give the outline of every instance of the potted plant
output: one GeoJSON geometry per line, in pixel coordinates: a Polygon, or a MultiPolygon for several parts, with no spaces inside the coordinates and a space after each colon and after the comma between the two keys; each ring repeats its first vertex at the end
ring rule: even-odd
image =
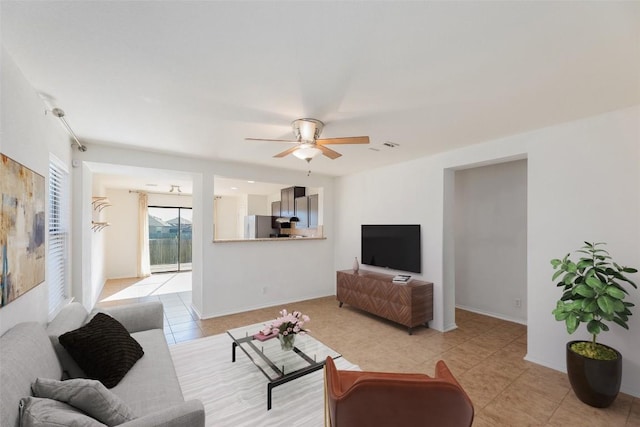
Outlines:
{"type": "Polygon", "coordinates": [[[623,286],[623,281],[637,289],[637,285],[624,274],[637,273],[637,269],[621,266],[615,263],[607,251],[601,248],[604,243],[585,243],[584,247],[576,251],[580,257],[577,263],[570,259],[570,253],[563,258],[550,260],[555,271],[552,281],[559,279],[557,286],[563,288],[563,293],[553,312],[557,321],[564,321],[569,334],[575,332],[581,323],[586,323],[587,330],[592,336],[592,341],[570,341],[566,348],[568,377],[575,393],[580,400],[589,405],[602,408],[607,407],[614,401],[620,389],[622,370],[622,356],[617,350],[596,341],[599,334],[610,329],[606,322],[613,322],[624,328],[629,330],[627,322],[634,304],[624,300],[628,292],[623,286]]]}

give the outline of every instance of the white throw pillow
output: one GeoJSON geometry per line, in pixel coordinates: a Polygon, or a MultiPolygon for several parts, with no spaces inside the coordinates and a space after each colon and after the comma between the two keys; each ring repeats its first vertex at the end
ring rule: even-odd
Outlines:
{"type": "Polygon", "coordinates": [[[69,404],[108,426],[115,426],[134,419],[135,415],[131,409],[116,395],[105,387],[100,381],[80,378],[61,381],[43,378],[38,378],[32,386],[33,396],[52,399],[69,404]]]}

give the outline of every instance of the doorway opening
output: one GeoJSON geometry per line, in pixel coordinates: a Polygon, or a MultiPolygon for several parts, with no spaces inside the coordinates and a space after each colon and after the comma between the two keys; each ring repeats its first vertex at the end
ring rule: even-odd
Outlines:
{"type": "Polygon", "coordinates": [[[455,304],[458,308],[526,325],[527,321],[527,159],[521,159],[459,170],[455,171],[453,221],[454,219],[455,304]]]}
{"type": "Polygon", "coordinates": [[[443,327],[445,331],[456,329],[456,308],[527,326],[527,312],[527,159],[523,154],[488,162],[458,166],[444,170],[444,192],[443,251],[444,255],[443,270],[443,327]],[[501,268],[495,268],[497,261],[501,268]]]}
{"type": "Polygon", "coordinates": [[[192,208],[187,207],[148,206],[149,234],[149,248],[151,273],[191,271],[192,267],[192,208]]]}

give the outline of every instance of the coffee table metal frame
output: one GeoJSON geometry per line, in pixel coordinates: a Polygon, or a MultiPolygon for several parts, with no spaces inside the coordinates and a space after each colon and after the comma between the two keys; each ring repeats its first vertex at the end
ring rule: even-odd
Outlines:
{"type": "MultiPolygon", "coordinates": [[[[321,369],[325,366],[325,357],[318,361],[311,357],[295,346],[292,351],[305,361],[309,365],[285,374],[284,367],[277,366],[256,344],[260,345],[262,342],[255,339],[251,334],[240,338],[235,337],[230,330],[226,332],[232,339],[232,362],[236,362],[236,348],[239,347],[253,363],[265,376],[268,380],[267,387],[267,410],[272,409],[272,390],[276,387],[321,369]],[[260,366],[254,358],[254,356],[261,358],[276,375],[275,380],[260,366]],[[246,343],[253,351],[253,357],[242,344],[246,343]]],[[[342,356],[335,352],[331,356],[336,359],[342,356]]],[[[260,329],[256,329],[256,334],[259,330],[260,329]]],[[[307,336],[316,341],[314,338],[307,336]]],[[[256,324],[260,326],[263,324],[256,324]]]]}

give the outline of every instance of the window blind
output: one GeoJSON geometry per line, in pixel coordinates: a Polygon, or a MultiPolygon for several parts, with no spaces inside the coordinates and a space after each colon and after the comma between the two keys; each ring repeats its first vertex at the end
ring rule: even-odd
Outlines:
{"type": "Polygon", "coordinates": [[[49,298],[49,313],[50,317],[56,314],[62,307],[68,298],[68,264],[67,260],[69,241],[69,185],[68,172],[65,166],[57,158],[51,157],[49,165],[49,196],[48,261],[47,278],[49,298]]]}

